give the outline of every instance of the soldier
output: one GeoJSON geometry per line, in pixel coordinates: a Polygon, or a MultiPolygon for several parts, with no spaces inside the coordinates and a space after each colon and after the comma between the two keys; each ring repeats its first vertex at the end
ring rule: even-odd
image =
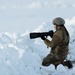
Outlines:
{"type": "MultiPolygon", "coordinates": [[[[69,45],[69,41],[70,39],[69,34],[67,30],[64,25],[65,23],[64,19],[60,17],[58,17],[54,19],[53,22],[54,27],[56,31],[54,33],[53,30],[49,31],[51,33],[50,37],[51,35],[52,39],[51,41],[44,37],[41,37],[41,39],[45,41],[43,42],[49,47],[51,47],[51,51],[43,60],[42,65],[45,66],[49,66],[50,64],[54,64],[56,68],[57,66],[58,65],[62,63],[64,65],[65,65],[64,62],[64,61],[66,58],[68,54],[69,48],[68,50],[69,45]]],[[[70,65],[70,61],[68,61],[71,69],[72,65],[71,63],[70,65]]],[[[68,68],[69,68],[69,67],[68,66],[68,68]]]]}

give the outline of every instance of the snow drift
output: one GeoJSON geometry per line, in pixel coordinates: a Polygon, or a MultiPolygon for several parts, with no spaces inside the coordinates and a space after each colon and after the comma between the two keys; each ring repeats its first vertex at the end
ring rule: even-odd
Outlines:
{"type": "MultiPolygon", "coordinates": [[[[45,67],[41,65],[42,61],[43,58],[50,52],[50,48],[48,49],[47,47],[40,38],[34,39],[31,40],[29,37],[29,33],[31,32],[27,32],[23,34],[21,34],[17,33],[19,34],[6,32],[4,33],[0,33],[0,75],[74,75],[75,73],[75,65],[73,64],[74,67],[71,69],[69,69],[60,64],[60,66],[59,64],[56,71],[54,65],[51,64],[50,66],[46,67],[45,67]]],[[[69,20],[70,19],[66,19],[66,23],[65,25],[70,34],[70,39],[69,50],[70,50],[68,55],[67,58],[67,59],[74,60],[75,60],[75,45],[74,47],[75,41],[75,34],[74,36],[75,30],[75,17],[71,19],[69,20]]],[[[41,32],[45,31],[54,30],[53,25],[49,22],[45,23],[44,23],[39,27],[33,31],[34,33],[34,31],[37,32],[41,32]]],[[[51,39],[50,37],[47,38],[51,39]]]]}

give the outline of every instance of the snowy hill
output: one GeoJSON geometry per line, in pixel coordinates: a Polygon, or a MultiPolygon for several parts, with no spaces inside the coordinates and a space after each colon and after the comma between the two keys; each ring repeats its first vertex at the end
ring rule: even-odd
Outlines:
{"type": "MultiPolygon", "coordinates": [[[[42,63],[42,59],[50,52],[50,48],[48,49],[47,47],[40,38],[34,39],[36,40],[32,39],[32,41],[29,37],[29,33],[31,32],[27,32],[23,34],[19,34],[6,32],[7,33],[0,33],[0,75],[75,75],[75,66],[73,63],[74,67],[72,69],[68,69],[68,68],[61,65],[58,66],[56,71],[54,65],[51,65],[47,67],[44,67],[40,64],[42,63]]],[[[70,49],[67,59],[74,60],[75,60],[75,35],[74,36],[75,30],[75,16],[74,18],[69,20],[70,19],[66,19],[66,25],[65,25],[68,30],[70,34],[70,45],[69,49],[70,49]]],[[[53,25],[49,22],[45,23],[44,23],[39,27],[33,31],[34,33],[34,31],[39,32],[48,31],[53,29],[54,31],[53,25]]]]}

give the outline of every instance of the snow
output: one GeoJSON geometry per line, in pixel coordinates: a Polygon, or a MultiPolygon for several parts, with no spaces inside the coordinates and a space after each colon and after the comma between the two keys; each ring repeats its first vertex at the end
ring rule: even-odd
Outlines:
{"type": "MultiPolygon", "coordinates": [[[[28,32],[23,33],[25,34],[13,33],[8,33],[10,32],[2,33],[4,32],[0,33],[0,75],[75,75],[75,65],[73,64],[74,67],[71,69],[69,69],[60,64],[60,66],[59,64],[56,70],[54,66],[54,65],[51,64],[50,66],[46,67],[42,66],[41,64],[44,57],[50,52],[50,48],[47,48],[47,47],[44,43],[40,38],[34,39],[30,39],[29,34],[30,32],[26,31],[28,32]]],[[[73,19],[66,19],[66,23],[65,25],[70,34],[70,39],[69,50],[70,50],[68,55],[67,58],[67,59],[74,60],[75,60],[75,45],[74,47],[75,41],[75,34],[74,36],[75,30],[75,17],[71,18],[73,19]]],[[[31,32],[40,32],[48,31],[53,29],[54,31],[53,25],[49,22],[45,23],[44,23],[41,25],[36,29],[31,32]]],[[[47,37],[50,39],[52,38],[47,37]]]]}

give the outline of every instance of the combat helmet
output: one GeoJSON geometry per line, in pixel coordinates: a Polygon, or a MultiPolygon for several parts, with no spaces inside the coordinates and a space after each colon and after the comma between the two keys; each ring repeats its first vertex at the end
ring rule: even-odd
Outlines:
{"type": "Polygon", "coordinates": [[[53,21],[53,24],[60,25],[60,26],[65,24],[65,23],[64,19],[60,17],[56,17],[53,21]]]}

